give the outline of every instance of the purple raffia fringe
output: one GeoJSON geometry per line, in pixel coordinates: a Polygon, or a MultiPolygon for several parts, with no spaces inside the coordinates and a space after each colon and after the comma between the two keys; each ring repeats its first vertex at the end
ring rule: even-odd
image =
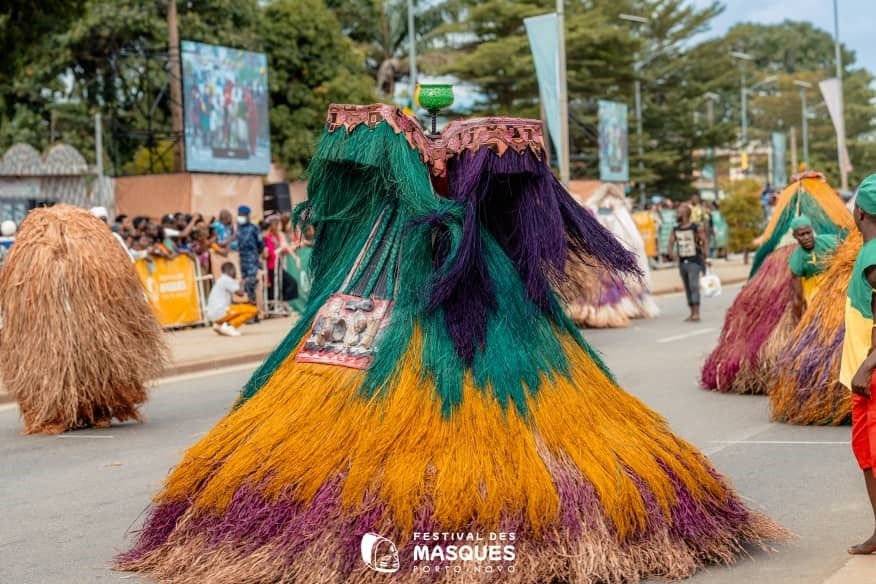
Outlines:
{"type": "Polygon", "coordinates": [[[789,309],[793,299],[792,275],[788,266],[788,259],[796,246],[782,246],[768,256],[761,268],[736,297],[727,312],[721,334],[716,347],[705,361],[701,374],[701,385],[706,389],[728,392],[746,393],[751,390],[734,383],[743,371],[750,371],[756,369],[758,356],[761,348],[779,324],[785,311],[789,309]]]}
{"type": "Polygon", "coordinates": [[[520,153],[510,150],[500,156],[487,147],[474,152],[466,151],[448,160],[449,196],[465,208],[460,245],[457,251],[440,272],[432,291],[431,308],[442,306],[450,334],[461,357],[469,363],[486,336],[487,316],[495,306],[494,287],[491,283],[483,253],[482,227],[487,229],[512,261],[523,282],[527,298],[546,314],[552,310],[552,290],[565,279],[565,263],[570,253],[577,255],[586,263],[598,262],[612,274],[642,276],[634,254],[628,250],[584,208],[575,202],[544,161],[528,151],[520,153]]]}
{"type": "MultiPolygon", "coordinates": [[[[369,497],[359,509],[351,509],[341,504],[343,477],[338,476],[323,485],[308,504],[292,502],[286,493],[275,500],[266,499],[260,486],[246,486],[238,489],[228,507],[219,513],[210,510],[194,511],[189,502],[162,503],[155,507],[139,535],[136,547],[117,559],[122,569],[147,570],[163,557],[173,562],[173,570],[183,574],[193,568],[187,561],[208,565],[207,569],[226,570],[230,561],[244,561],[247,557],[257,555],[272,565],[270,569],[280,574],[293,562],[315,548],[330,546],[325,552],[338,572],[348,575],[361,566],[359,545],[363,534],[374,531],[398,542],[403,556],[411,557],[415,542],[395,527],[386,506],[374,497],[369,497]],[[213,565],[209,554],[222,549],[233,550],[237,559],[221,554],[214,560],[227,565],[213,565]],[[263,550],[272,550],[269,556],[262,555],[263,550]]],[[[758,534],[751,524],[752,515],[728,489],[726,498],[697,500],[667,465],[659,461],[675,492],[675,501],[666,517],[647,482],[627,469],[626,473],[635,483],[644,503],[647,519],[643,527],[623,542],[608,519],[593,486],[573,465],[553,458],[549,463],[560,505],[555,522],[541,533],[533,532],[519,512],[507,511],[500,521],[501,531],[517,533],[518,543],[546,550],[567,549],[577,542],[596,541],[603,552],[622,555],[631,553],[629,546],[651,548],[655,554],[671,544],[697,563],[715,553],[726,559],[737,551],[745,540],[763,544],[759,537],[768,538],[768,533],[758,534]]],[[[415,514],[413,531],[424,533],[447,531],[489,531],[497,528],[473,521],[467,526],[445,526],[436,521],[428,499],[415,514]]]]}

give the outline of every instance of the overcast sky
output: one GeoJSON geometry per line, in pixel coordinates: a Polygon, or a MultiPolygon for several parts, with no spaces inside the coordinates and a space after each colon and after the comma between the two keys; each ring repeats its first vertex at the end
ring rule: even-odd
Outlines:
{"type": "MultiPolygon", "coordinates": [[[[720,36],[738,22],[751,22],[772,24],[781,22],[787,19],[810,21],[833,36],[834,29],[833,8],[833,0],[723,0],[725,11],[711,22],[711,29],[705,36],[720,36]]],[[[876,22],[876,0],[837,0],[839,4],[839,32],[842,43],[848,48],[856,52],[856,65],[865,67],[871,72],[876,72],[876,43],[874,37],[876,22]]],[[[708,6],[712,0],[690,0],[695,6],[708,6]]]]}

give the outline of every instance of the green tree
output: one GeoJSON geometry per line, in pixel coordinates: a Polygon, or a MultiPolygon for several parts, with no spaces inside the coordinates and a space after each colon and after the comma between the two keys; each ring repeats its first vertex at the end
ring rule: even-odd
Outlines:
{"type": "MultiPolygon", "coordinates": [[[[68,23],[38,38],[32,34],[27,48],[19,47],[19,54],[34,55],[25,68],[17,70],[15,88],[0,85],[0,103],[13,104],[6,108],[0,105],[0,148],[20,139],[44,149],[52,136],[72,144],[90,158],[93,154],[93,114],[100,111],[104,117],[107,137],[105,144],[113,163],[107,167],[120,172],[155,167],[143,162],[146,152],[162,151],[162,142],[171,138],[165,3],[124,0],[51,0],[47,5],[77,5],[78,11],[68,9],[68,23]]],[[[266,4],[255,0],[192,0],[178,3],[180,38],[268,53],[273,150],[274,159],[289,169],[290,176],[299,177],[312,153],[329,101],[373,101],[372,83],[364,70],[364,58],[342,34],[340,25],[322,0],[279,0],[266,4]]],[[[0,12],[0,27],[7,27],[10,17],[0,12]]]]}
{"type": "MultiPolygon", "coordinates": [[[[110,0],[84,0],[76,5],[82,9],[72,14],[64,26],[35,41],[29,50],[35,57],[18,72],[16,91],[3,93],[3,99],[14,98],[20,107],[12,112],[12,125],[19,127],[15,134],[29,136],[29,143],[44,149],[52,137],[71,143],[89,157],[93,155],[93,112],[101,112],[108,121],[106,145],[118,171],[141,147],[154,148],[157,141],[170,137],[170,106],[167,85],[170,81],[166,61],[167,34],[165,4],[110,0]]],[[[260,9],[257,0],[191,0],[178,6],[180,38],[259,50],[260,9]]],[[[0,136],[5,142],[7,133],[0,132],[0,136]]],[[[65,4],[56,0],[52,4],[65,4]]]]}
{"type": "Polygon", "coordinates": [[[285,166],[291,177],[301,176],[311,156],[320,132],[324,126],[326,108],[330,102],[355,103],[366,103],[374,100],[373,81],[363,70],[361,57],[354,51],[351,41],[343,36],[337,19],[321,0],[276,0],[265,9],[262,34],[269,53],[272,143],[273,157],[285,166]]]}
{"type": "MultiPolygon", "coordinates": [[[[377,82],[378,93],[385,89],[390,99],[397,79],[410,74],[410,64],[407,59],[409,42],[407,0],[326,0],[326,4],[335,13],[345,36],[351,39],[364,56],[367,69],[377,82]]],[[[429,46],[435,30],[446,22],[449,16],[448,7],[439,3],[421,2],[415,7],[416,41],[421,51],[429,46]]]]}
{"type": "Polygon", "coordinates": [[[138,149],[131,161],[125,164],[124,171],[127,174],[142,174],[165,173],[174,172],[174,156],[173,149],[174,145],[173,141],[167,140],[163,140],[151,147],[144,146],[138,149]]]}
{"type": "Polygon", "coordinates": [[[728,224],[728,247],[730,251],[735,253],[744,252],[746,264],[748,260],[748,253],[758,248],[753,242],[762,230],[764,218],[760,197],[762,185],[754,179],[746,179],[738,181],[727,181],[722,184],[722,188],[728,197],[722,202],[721,211],[728,224]]]}
{"type": "MultiPolygon", "coordinates": [[[[839,186],[835,132],[817,86],[820,80],[836,76],[834,44],[831,35],[807,22],[787,21],[778,25],[738,24],[722,37],[705,43],[696,49],[702,58],[708,53],[710,62],[718,62],[729,74],[724,77],[720,91],[729,107],[724,112],[724,121],[740,127],[740,76],[744,67],[748,85],[774,75],[775,81],[760,87],[749,97],[749,142],[767,140],[771,131],[787,132],[793,126],[797,131],[798,159],[802,162],[802,119],[800,88],[794,85],[795,80],[811,83],[814,88],[806,90],[808,106],[813,115],[808,121],[811,167],[826,174],[834,186],[839,186]],[[742,51],[755,57],[752,62],[734,62],[729,55],[730,51],[742,51]]],[[[850,177],[851,185],[860,180],[874,168],[867,163],[876,161],[876,147],[862,139],[874,129],[873,123],[876,113],[873,103],[876,93],[872,88],[873,77],[868,71],[856,66],[856,54],[843,46],[845,119],[850,156],[855,168],[850,177]]]]}
{"type": "Polygon", "coordinates": [[[23,106],[26,110],[35,99],[39,99],[39,87],[31,87],[30,80],[36,69],[35,63],[40,63],[52,48],[51,38],[63,31],[83,12],[85,0],[45,0],[38,2],[30,0],[6,0],[0,7],[0,99],[0,127],[17,115],[19,123],[26,114],[16,114],[16,106],[23,106]]]}
{"type": "MultiPolygon", "coordinates": [[[[697,10],[682,0],[592,0],[566,5],[566,40],[573,174],[595,177],[598,173],[597,100],[606,99],[627,103],[630,111],[631,179],[646,181],[652,191],[680,195],[689,193],[693,170],[693,151],[728,129],[720,123],[709,132],[703,115],[695,120],[693,113],[699,109],[705,114],[704,94],[719,85],[714,79],[717,71],[689,56],[688,43],[720,9],[716,4],[697,10]],[[644,171],[639,173],[634,110],[634,63],[637,52],[645,63],[639,74],[642,83],[644,171]],[[648,26],[636,32],[618,17],[621,13],[651,14],[648,26]]],[[[539,117],[537,82],[523,18],[553,11],[554,3],[548,0],[458,0],[453,3],[460,18],[440,29],[454,58],[438,71],[449,73],[480,88],[486,99],[476,108],[483,113],[539,117]]]]}

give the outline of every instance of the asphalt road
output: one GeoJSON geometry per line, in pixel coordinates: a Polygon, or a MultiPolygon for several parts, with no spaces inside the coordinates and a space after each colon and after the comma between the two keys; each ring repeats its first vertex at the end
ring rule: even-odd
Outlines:
{"type": "MultiPolygon", "coordinates": [[[[845,546],[862,538],[872,526],[861,477],[848,447],[849,429],[793,427],[769,423],[766,398],[715,394],[697,389],[697,372],[720,331],[724,312],[737,286],[705,304],[703,323],[681,323],[684,314],[683,297],[671,296],[659,300],[665,315],[624,330],[586,331],[586,336],[602,351],[622,386],[665,415],[676,432],[701,448],[754,506],[762,508],[797,534],[799,539],[768,554],[757,552],[732,567],[708,568],[689,581],[698,584],[746,583],[820,584],[846,565],[845,546]]],[[[182,453],[225,413],[250,370],[240,368],[209,375],[171,380],[156,388],[145,410],[147,423],[118,425],[106,430],[79,431],[56,437],[19,436],[21,426],[16,408],[0,405],[0,584],[75,584],[142,580],[107,569],[114,554],[126,548],[125,532],[134,527],[171,466],[178,461],[182,453]]],[[[876,583],[876,557],[872,557],[871,572],[876,583]]]]}

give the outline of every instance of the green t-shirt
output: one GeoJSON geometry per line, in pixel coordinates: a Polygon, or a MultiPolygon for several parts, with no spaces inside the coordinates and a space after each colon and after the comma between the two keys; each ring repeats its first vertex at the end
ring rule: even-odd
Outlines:
{"type": "Polygon", "coordinates": [[[876,265],[876,238],[864,245],[860,250],[853,268],[848,288],[845,312],[845,325],[840,376],[840,382],[850,389],[852,378],[867,356],[870,348],[872,331],[874,324],[871,302],[874,291],[867,279],[866,273],[867,269],[876,265]]]}
{"type": "Polygon", "coordinates": [[[815,244],[813,250],[807,251],[798,246],[789,258],[789,266],[792,273],[797,276],[808,278],[822,273],[827,269],[826,261],[836,248],[839,242],[836,235],[828,234],[815,235],[815,244]]]}
{"type": "Polygon", "coordinates": [[[852,270],[852,275],[847,292],[848,299],[852,308],[865,318],[873,321],[873,314],[871,305],[873,290],[866,276],[867,269],[876,265],[876,238],[862,246],[852,270]]]}

